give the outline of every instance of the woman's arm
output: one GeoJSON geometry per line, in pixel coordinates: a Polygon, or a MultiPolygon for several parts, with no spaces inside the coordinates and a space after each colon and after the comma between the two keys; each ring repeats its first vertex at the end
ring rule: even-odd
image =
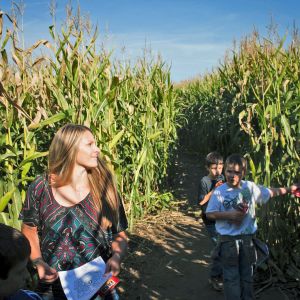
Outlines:
{"type": "Polygon", "coordinates": [[[120,270],[120,264],[127,251],[127,244],[128,246],[127,240],[127,236],[125,232],[126,231],[122,231],[117,234],[114,238],[114,239],[112,243],[112,257],[107,261],[106,268],[106,272],[112,272],[112,276],[116,276],[119,274],[120,270]]]}
{"type": "Polygon", "coordinates": [[[31,248],[31,253],[30,258],[33,264],[36,268],[37,269],[40,280],[50,283],[54,281],[58,278],[58,274],[56,270],[52,268],[43,260],[41,252],[39,240],[37,231],[37,227],[35,227],[29,226],[23,223],[22,226],[22,232],[26,237],[29,240],[31,248]]]}
{"type": "Polygon", "coordinates": [[[123,232],[119,232],[115,237],[113,242],[112,243],[112,249],[113,255],[119,255],[121,259],[124,257],[127,251],[127,244],[128,246],[127,240],[128,238],[126,233],[124,232],[126,231],[121,231],[123,232]]]}

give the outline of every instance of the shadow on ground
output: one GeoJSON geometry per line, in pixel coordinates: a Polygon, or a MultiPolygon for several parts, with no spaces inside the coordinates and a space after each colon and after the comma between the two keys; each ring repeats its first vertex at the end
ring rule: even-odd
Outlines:
{"type": "Polygon", "coordinates": [[[200,294],[202,299],[223,299],[222,294],[209,289],[208,280],[211,244],[205,233],[205,229],[199,222],[199,215],[198,208],[194,210],[189,204],[195,204],[197,187],[197,183],[200,177],[200,169],[191,158],[191,162],[177,160],[171,177],[176,179],[171,182],[171,187],[177,200],[181,203],[176,210],[164,212],[158,216],[143,220],[136,225],[135,230],[130,236],[130,253],[124,263],[122,274],[122,282],[119,288],[123,299],[199,299],[200,294]]]}
{"type": "MultiPolygon", "coordinates": [[[[196,222],[193,224],[180,222],[173,224],[166,220],[162,221],[167,223],[163,225],[154,224],[136,234],[130,235],[130,255],[124,264],[124,269],[122,275],[124,292],[122,296],[126,299],[199,299],[199,295],[205,298],[205,293],[203,293],[203,286],[207,289],[207,285],[209,258],[209,245],[210,241],[206,238],[205,234],[196,222]]],[[[166,218],[170,218],[182,217],[181,212],[174,212],[166,218]]],[[[219,294],[215,292],[214,299],[221,299],[219,294]]]]}

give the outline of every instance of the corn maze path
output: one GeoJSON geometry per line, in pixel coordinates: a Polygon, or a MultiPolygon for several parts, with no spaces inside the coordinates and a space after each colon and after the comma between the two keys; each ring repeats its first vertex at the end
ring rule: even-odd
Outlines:
{"type": "MultiPolygon", "coordinates": [[[[119,289],[121,299],[136,300],[152,299],[177,300],[220,300],[224,299],[222,293],[212,290],[208,282],[210,256],[211,246],[209,238],[206,236],[204,227],[199,218],[199,209],[194,205],[197,192],[198,181],[204,175],[201,169],[201,163],[195,155],[184,153],[180,153],[178,157],[173,171],[175,180],[171,183],[178,203],[177,208],[171,211],[165,211],[158,216],[145,218],[136,224],[135,230],[130,236],[130,247],[128,255],[123,264],[120,276],[121,282],[119,289]]],[[[288,299],[279,289],[272,288],[262,291],[257,299],[262,300],[283,300],[288,299]]]]}

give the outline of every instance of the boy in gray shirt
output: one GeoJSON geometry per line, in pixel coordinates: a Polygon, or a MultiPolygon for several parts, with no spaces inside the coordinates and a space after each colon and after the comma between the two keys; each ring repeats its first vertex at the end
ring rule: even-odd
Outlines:
{"type": "MultiPolygon", "coordinates": [[[[202,178],[199,184],[198,193],[198,203],[201,207],[202,212],[201,216],[207,232],[213,243],[215,247],[217,243],[217,233],[215,227],[215,221],[207,218],[205,213],[209,200],[214,189],[215,188],[224,182],[224,176],[222,175],[223,165],[223,157],[217,152],[211,152],[206,156],[205,163],[206,170],[208,171],[208,174],[202,178]]],[[[220,261],[218,257],[212,257],[212,261],[210,271],[210,275],[209,282],[216,291],[222,291],[223,287],[222,274],[222,267],[220,261]]]]}

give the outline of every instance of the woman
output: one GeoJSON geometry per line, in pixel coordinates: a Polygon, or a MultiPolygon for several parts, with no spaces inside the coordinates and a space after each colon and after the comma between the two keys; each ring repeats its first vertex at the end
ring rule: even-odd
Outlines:
{"type": "MultiPolygon", "coordinates": [[[[36,178],[29,187],[21,216],[23,220],[22,231],[29,240],[31,245],[31,259],[37,270],[39,277],[37,292],[46,299],[66,299],[59,280],[57,271],[68,270],[81,266],[99,256],[106,262],[108,272],[112,272],[114,276],[120,272],[120,263],[126,251],[127,245],[127,237],[125,231],[127,227],[127,222],[122,202],[119,198],[111,173],[99,156],[100,151],[96,144],[90,129],[81,125],[67,124],[57,132],[51,144],[49,151],[48,174],[36,178]]],[[[119,299],[115,290],[104,299],[119,299]]]]}

